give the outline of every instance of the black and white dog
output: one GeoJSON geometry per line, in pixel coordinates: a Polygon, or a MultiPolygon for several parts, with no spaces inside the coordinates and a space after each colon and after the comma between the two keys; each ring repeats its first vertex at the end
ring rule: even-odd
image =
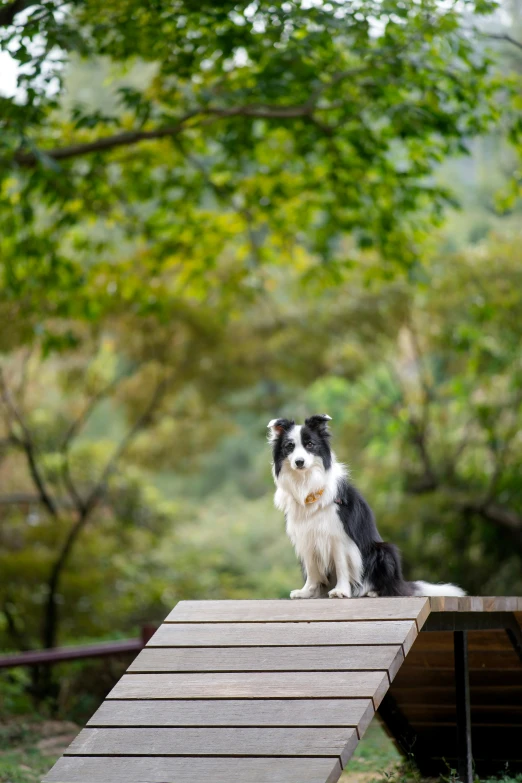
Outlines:
{"type": "Polygon", "coordinates": [[[394,545],[384,542],[378,532],[372,511],[363,497],[348,481],[346,468],[338,462],[329,445],[328,414],[310,416],[303,425],[296,425],[294,421],[282,418],[269,421],[270,439],[273,449],[273,476],[277,488],[274,499],[276,507],[285,513],[287,531],[305,571],[306,581],[302,589],[292,590],[290,598],[320,598],[327,591],[331,598],[394,596],[464,596],[464,590],[452,584],[432,584],[420,581],[408,582],[403,578],[399,551],[394,545]]]}

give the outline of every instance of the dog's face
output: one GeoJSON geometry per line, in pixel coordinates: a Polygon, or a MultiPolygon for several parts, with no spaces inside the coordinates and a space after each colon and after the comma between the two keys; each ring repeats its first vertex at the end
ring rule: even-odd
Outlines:
{"type": "Polygon", "coordinates": [[[277,478],[285,462],[293,470],[299,473],[304,472],[315,466],[319,465],[325,470],[329,469],[332,461],[327,424],[331,417],[325,414],[311,416],[306,419],[303,425],[296,425],[294,420],[284,419],[275,419],[269,422],[270,438],[273,448],[274,471],[277,478]]]}

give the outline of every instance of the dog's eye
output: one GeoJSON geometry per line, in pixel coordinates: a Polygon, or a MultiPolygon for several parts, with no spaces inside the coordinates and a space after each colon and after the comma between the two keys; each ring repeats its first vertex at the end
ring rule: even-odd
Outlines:
{"type": "Polygon", "coordinates": [[[294,449],[294,444],[292,443],[288,443],[285,448],[285,450],[287,453],[291,453],[294,449]]]}
{"type": "Polygon", "coordinates": [[[305,447],[309,449],[313,447],[314,445],[312,441],[308,441],[305,445],[305,447]]]}

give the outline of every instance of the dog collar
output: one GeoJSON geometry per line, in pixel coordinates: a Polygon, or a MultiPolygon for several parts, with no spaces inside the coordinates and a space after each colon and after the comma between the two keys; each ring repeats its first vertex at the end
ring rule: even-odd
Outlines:
{"type": "Polygon", "coordinates": [[[305,499],[305,504],[307,505],[315,503],[323,494],[324,493],[324,489],[317,490],[319,491],[309,493],[305,499]]]}

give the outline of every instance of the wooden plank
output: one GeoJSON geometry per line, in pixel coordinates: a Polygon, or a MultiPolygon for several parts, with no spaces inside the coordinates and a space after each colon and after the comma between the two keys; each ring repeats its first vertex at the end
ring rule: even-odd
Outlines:
{"type": "Polygon", "coordinates": [[[263,646],[319,646],[362,645],[411,644],[416,633],[414,621],[390,621],[375,623],[359,621],[340,623],[317,622],[277,623],[166,624],[162,625],[149,642],[147,647],[219,647],[230,646],[234,647],[263,646]]]}
{"type": "Polygon", "coordinates": [[[375,710],[377,710],[382,700],[388,691],[390,686],[388,677],[386,677],[381,683],[374,693],[373,698],[373,703],[375,710]]]}
{"type": "MultiPolygon", "coordinates": [[[[357,724],[356,728],[359,739],[361,739],[364,735],[375,715],[375,709],[373,701],[370,701],[368,706],[357,724]]],[[[349,704],[350,704],[354,701],[356,702],[359,700],[350,700],[344,700],[345,706],[341,707],[341,712],[347,709],[349,704]]],[[[316,704],[320,704],[319,700],[317,700],[316,704]]],[[[332,726],[336,724],[328,724],[332,726]]]]}
{"type": "Polygon", "coordinates": [[[388,691],[390,687],[390,683],[389,676],[385,675],[378,686],[375,690],[372,700],[375,711],[381,702],[388,691]]]}
{"type": "Polygon", "coordinates": [[[401,647],[399,651],[391,665],[388,670],[388,674],[390,682],[393,682],[394,679],[399,670],[402,666],[404,662],[404,654],[401,647]]]}
{"type": "Polygon", "coordinates": [[[224,648],[145,648],[129,667],[128,672],[144,673],[159,672],[197,672],[270,671],[334,671],[357,670],[391,670],[395,673],[403,661],[402,647],[396,645],[368,646],[362,645],[358,647],[348,646],[332,646],[326,650],[321,647],[304,647],[224,648]]]}
{"type": "Polygon", "coordinates": [[[437,631],[448,631],[495,630],[502,631],[511,627],[514,625],[514,613],[510,612],[434,612],[430,613],[423,630],[430,632],[437,631]]]}
{"type": "Polygon", "coordinates": [[[392,598],[373,598],[338,600],[305,600],[301,601],[283,600],[236,600],[214,601],[180,601],[166,618],[165,622],[177,623],[200,622],[218,623],[225,622],[293,622],[302,621],[313,622],[317,621],[402,620],[420,620],[421,625],[430,612],[429,598],[394,597],[392,598]]]}
{"type": "Polygon", "coordinates": [[[506,596],[494,596],[492,597],[482,597],[483,606],[480,611],[489,612],[493,611],[508,612],[513,612],[522,611],[522,597],[506,596]]]}
{"type": "MultiPolygon", "coordinates": [[[[491,651],[487,650],[481,651],[473,650],[468,652],[469,669],[483,669],[520,670],[521,662],[514,650],[509,651],[491,651]]],[[[438,670],[454,670],[454,659],[452,651],[418,651],[415,645],[408,655],[407,664],[407,671],[410,667],[438,670]]]]}
{"type": "Polygon", "coordinates": [[[406,636],[402,644],[405,657],[409,652],[413,645],[418,635],[416,624],[412,623],[411,627],[406,636]]]}
{"type": "Polygon", "coordinates": [[[284,757],[313,756],[340,757],[345,764],[357,744],[357,734],[354,728],[217,728],[199,727],[193,728],[90,728],[82,730],[65,752],[66,755],[125,756],[253,756],[257,757],[274,756],[284,757]]]}
{"type": "MultiPolygon", "coordinates": [[[[405,709],[407,704],[431,703],[436,704],[455,704],[455,686],[442,686],[438,685],[429,687],[418,686],[414,687],[397,687],[395,681],[390,691],[401,707],[405,709]]],[[[518,705],[522,703],[522,687],[506,686],[486,687],[472,687],[471,698],[472,704],[495,705],[499,707],[503,705],[518,705]]]]}
{"type": "MultiPolygon", "coordinates": [[[[455,681],[454,671],[447,669],[436,670],[419,667],[409,666],[407,660],[404,666],[398,673],[394,683],[398,688],[437,687],[452,686],[455,681]]],[[[522,666],[517,669],[498,670],[482,669],[475,669],[470,672],[469,679],[472,688],[481,687],[522,686],[522,666]]]]}
{"type": "MultiPolygon", "coordinates": [[[[522,725],[522,704],[520,705],[505,705],[501,706],[489,705],[475,705],[470,708],[473,726],[504,725],[514,726],[522,725]]],[[[456,715],[454,705],[450,704],[445,705],[439,704],[427,703],[423,704],[409,704],[403,705],[403,713],[412,725],[439,724],[456,725],[456,715]]]]}
{"type": "Polygon", "coordinates": [[[108,696],[109,699],[202,699],[301,698],[371,698],[383,688],[388,689],[389,683],[387,675],[381,671],[373,672],[309,672],[210,673],[189,674],[185,673],[165,674],[127,674],[123,676],[108,696]]]}
{"type": "Polygon", "coordinates": [[[358,727],[363,732],[371,721],[374,711],[371,699],[338,699],[308,699],[286,700],[269,699],[241,700],[150,700],[128,701],[108,700],[104,702],[88,723],[88,727],[129,726],[141,727],[240,726],[249,727],[278,726],[289,726],[358,727]]]}
{"type": "Polygon", "coordinates": [[[63,756],[44,779],[45,783],[144,783],[191,783],[208,780],[214,783],[230,783],[243,780],[249,783],[336,783],[341,773],[340,761],[330,758],[226,758],[198,757],[173,758],[159,757],[154,758],[80,757],[63,756]]]}
{"type": "MultiPolygon", "coordinates": [[[[505,630],[501,629],[497,630],[481,631],[472,630],[468,631],[468,646],[469,652],[478,651],[513,651],[513,647],[505,630]]],[[[435,631],[420,633],[415,642],[413,653],[419,650],[442,651],[446,651],[453,654],[453,631],[435,631]]]]}
{"type": "Polygon", "coordinates": [[[432,612],[511,612],[522,611],[522,597],[507,597],[503,596],[485,597],[468,596],[460,598],[448,597],[433,597],[429,598],[430,606],[432,612]]]}
{"type": "Polygon", "coordinates": [[[425,624],[431,612],[431,607],[428,599],[426,599],[426,602],[415,619],[417,632],[420,632],[422,628],[425,624]]]}
{"type": "Polygon", "coordinates": [[[358,744],[359,740],[359,736],[358,732],[354,730],[351,735],[347,738],[346,742],[340,754],[340,762],[342,767],[344,768],[351,758],[358,744]]]}

